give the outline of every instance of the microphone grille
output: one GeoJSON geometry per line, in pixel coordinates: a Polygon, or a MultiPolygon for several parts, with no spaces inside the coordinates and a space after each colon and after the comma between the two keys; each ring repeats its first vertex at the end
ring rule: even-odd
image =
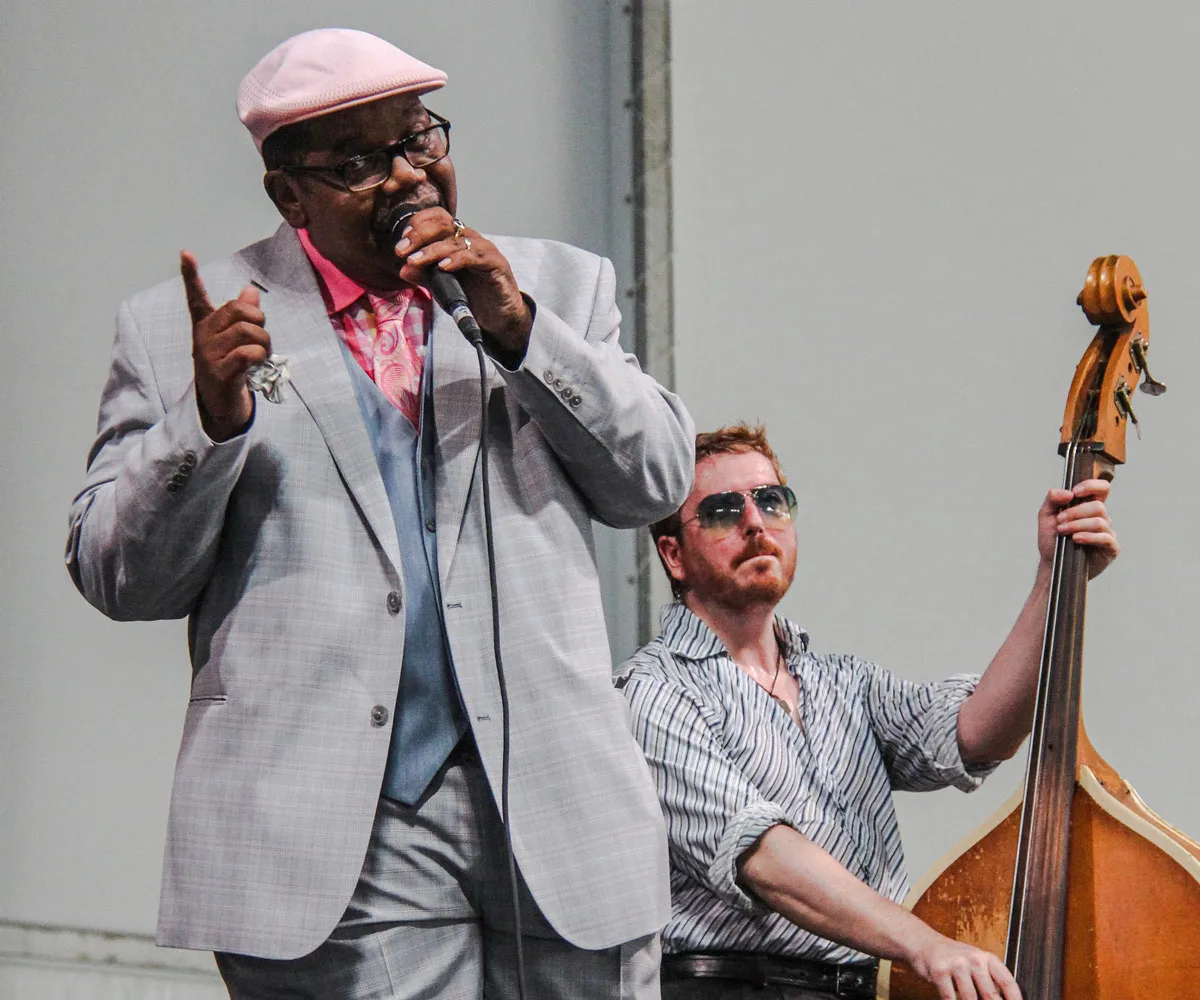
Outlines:
{"type": "Polygon", "coordinates": [[[409,205],[403,204],[394,208],[386,217],[385,228],[394,241],[398,241],[409,220],[416,213],[416,207],[409,205]]]}

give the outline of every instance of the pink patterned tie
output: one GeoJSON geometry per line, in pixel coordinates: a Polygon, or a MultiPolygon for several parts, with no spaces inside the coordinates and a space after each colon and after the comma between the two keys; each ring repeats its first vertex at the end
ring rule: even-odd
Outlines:
{"type": "Polygon", "coordinates": [[[421,384],[425,352],[424,299],[414,302],[414,289],[405,289],[388,298],[381,298],[367,293],[375,322],[373,345],[373,377],[377,386],[392,403],[398,407],[414,428],[418,428],[420,420],[421,384]]]}

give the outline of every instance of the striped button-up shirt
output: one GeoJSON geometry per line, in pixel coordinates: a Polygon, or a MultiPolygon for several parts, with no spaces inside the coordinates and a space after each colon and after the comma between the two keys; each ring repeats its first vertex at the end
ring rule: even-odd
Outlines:
{"type": "Polygon", "coordinates": [[[780,616],[775,623],[787,668],[799,683],[801,726],[734,662],[721,640],[682,604],[671,604],[663,611],[661,635],[625,662],[616,681],[630,702],[634,731],[652,770],[667,824],[671,863],[672,916],[663,934],[664,952],[730,949],[833,962],[864,961],[868,957],[803,930],[747,894],[738,884],[738,859],[771,826],[782,823],[797,829],[873,889],[898,902],[905,896],[908,883],[891,791],[955,787],[973,791],[992,768],[964,766],[955,731],[959,707],[978,681],[975,675],[957,675],[941,682],[914,683],[851,655],[810,653],[806,632],[780,616]]]}

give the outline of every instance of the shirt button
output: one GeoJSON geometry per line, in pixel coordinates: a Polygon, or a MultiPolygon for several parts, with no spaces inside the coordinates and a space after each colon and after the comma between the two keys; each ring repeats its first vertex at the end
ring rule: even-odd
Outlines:
{"type": "Polygon", "coordinates": [[[375,705],[371,711],[371,722],[374,727],[382,727],[387,723],[389,716],[388,709],[382,705],[375,705]]]}
{"type": "Polygon", "coordinates": [[[388,593],[386,600],[387,610],[393,615],[398,614],[402,607],[402,600],[401,595],[398,591],[393,591],[388,593]]]}
{"type": "Polygon", "coordinates": [[[543,374],[543,378],[547,383],[553,385],[555,378],[555,373],[550,369],[546,369],[543,374]]]}
{"type": "Polygon", "coordinates": [[[427,517],[424,523],[426,530],[430,532],[436,532],[436,520],[432,517],[427,517]]]}

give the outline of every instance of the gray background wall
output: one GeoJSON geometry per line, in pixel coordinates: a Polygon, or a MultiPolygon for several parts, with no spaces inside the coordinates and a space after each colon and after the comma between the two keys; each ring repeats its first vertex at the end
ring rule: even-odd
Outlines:
{"type": "MultiPolygon", "coordinates": [[[[834,4],[770,0],[744,4],[683,0],[672,5],[676,339],[677,386],[703,429],[738,418],[764,419],[800,497],[798,577],[784,608],[810,629],[816,649],[854,651],[917,679],[985,667],[1033,583],[1035,508],[1062,473],[1055,446],[1070,377],[1092,333],[1074,301],[1093,256],[1116,252],[1133,256],[1150,291],[1151,369],[1171,390],[1158,400],[1137,394],[1145,440],[1130,435],[1128,464],[1118,471],[1111,506],[1125,552],[1090,591],[1084,701],[1091,740],[1159,813],[1193,836],[1200,835],[1200,789],[1194,768],[1200,681],[1192,627],[1200,604],[1194,434],[1200,425],[1200,339],[1196,335],[1197,200],[1200,9],[1176,2],[834,4]]],[[[975,795],[900,796],[903,831],[914,878],[1015,789],[1022,767],[1014,762],[975,795]]]]}
{"type": "MultiPolygon", "coordinates": [[[[614,256],[623,281],[628,279],[627,138],[628,26],[617,5],[566,0],[416,3],[213,0],[203,5],[107,0],[99,2],[6,3],[0,16],[0,172],[4,180],[0,274],[0,468],[0,919],[146,933],[154,926],[165,814],[189,677],[183,623],[113,624],[77,596],[61,565],[68,502],[80,485],[109,353],[116,307],[123,297],[174,274],[181,246],[208,260],[269,234],[279,221],[261,188],[261,165],[232,108],[237,82],[263,53],[293,32],[331,24],[374,30],[449,72],[451,84],[428,102],[451,119],[463,218],[484,231],[557,237],[614,256]]],[[[631,651],[636,619],[628,537],[610,535],[602,542],[615,647],[631,651]]]]}
{"type": "MultiPolygon", "coordinates": [[[[801,494],[801,572],[785,610],[810,626],[818,648],[856,650],[913,677],[981,667],[1002,638],[1033,577],[1033,509],[1059,471],[1053,448],[1070,372],[1090,335],[1072,301],[1092,256],[1111,251],[1133,254],[1152,294],[1152,366],[1172,392],[1141,406],[1146,440],[1133,442],[1112,503],[1127,553],[1092,591],[1086,706],[1093,741],[1165,817],[1196,835],[1200,817],[1192,769],[1198,686],[1188,627],[1200,593],[1189,433],[1196,425],[1200,351],[1191,327],[1197,152],[1192,126],[1199,13],[1179,3],[1034,5],[730,3],[681,0],[673,6],[677,364],[679,385],[702,427],[741,417],[764,418],[801,494]]],[[[0,221],[0,345],[0,835],[0,919],[147,932],[153,924],[165,810],[188,676],[182,625],[109,624],[76,596],[60,565],[67,502],[80,483],[119,299],[172,273],[181,245],[209,259],[262,236],[276,224],[250,143],[231,113],[235,83],[260,54],[291,32],[335,21],[387,35],[450,72],[453,83],[431,103],[452,118],[464,218],[486,230],[554,236],[614,255],[627,282],[625,26],[618,6],[575,0],[380,2],[142,3],[8,3],[0,14],[0,221]]],[[[973,798],[947,792],[900,804],[915,874],[1008,793],[1018,777],[1011,765],[973,798]]],[[[631,644],[627,539],[605,543],[615,649],[631,644]]]]}

